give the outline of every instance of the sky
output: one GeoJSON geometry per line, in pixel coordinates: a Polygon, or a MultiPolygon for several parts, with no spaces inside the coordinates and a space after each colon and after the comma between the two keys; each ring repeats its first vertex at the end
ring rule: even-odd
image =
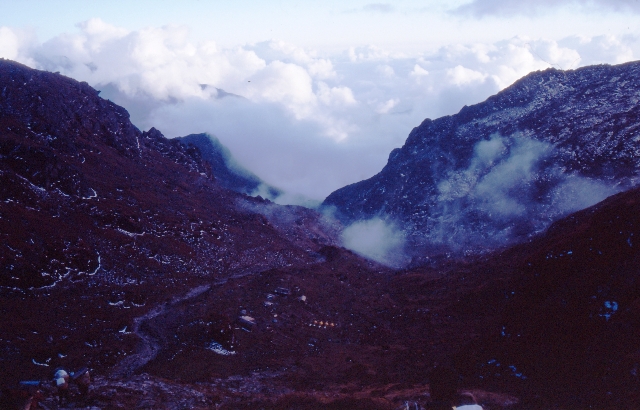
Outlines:
{"type": "Polygon", "coordinates": [[[282,203],[307,203],[321,200],[337,188],[371,177],[384,167],[391,149],[402,146],[411,129],[426,119],[457,113],[463,106],[479,103],[532,71],[550,68],[571,69],[593,64],[619,64],[640,57],[640,2],[636,0],[514,0],[395,1],[391,3],[363,1],[264,1],[144,0],[128,1],[24,0],[20,2],[0,0],[0,56],[40,69],[56,71],[101,89],[101,95],[127,108],[136,127],[146,130],[153,126],[169,138],[205,131],[219,138],[243,166],[286,193],[275,201],[282,203]]]}

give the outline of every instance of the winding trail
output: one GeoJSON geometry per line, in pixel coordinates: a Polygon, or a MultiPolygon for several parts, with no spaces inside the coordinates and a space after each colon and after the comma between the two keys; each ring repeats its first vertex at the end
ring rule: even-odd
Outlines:
{"type": "Polygon", "coordinates": [[[181,302],[195,297],[209,290],[212,285],[202,285],[192,289],[183,296],[178,298],[174,298],[171,302],[162,303],[149,311],[144,315],[134,318],[132,332],[140,338],[140,343],[136,353],[126,357],[119,362],[111,371],[111,377],[115,378],[119,378],[131,376],[135,371],[155,358],[161,347],[159,342],[156,338],[141,330],[141,326],[145,321],[150,320],[166,312],[169,307],[181,302]]]}
{"type": "Polygon", "coordinates": [[[195,297],[209,290],[213,287],[225,284],[230,280],[244,277],[256,273],[253,271],[246,271],[217,281],[212,284],[198,286],[190,290],[183,296],[161,304],[150,310],[145,314],[134,319],[132,332],[140,338],[140,343],[137,349],[137,352],[124,358],[117,364],[113,368],[110,375],[113,378],[129,377],[137,370],[155,358],[161,348],[159,341],[154,337],[141,329],[141,325],[146,321],[150,320],[166,312],[168,308],[178,303],[195,297]]]}

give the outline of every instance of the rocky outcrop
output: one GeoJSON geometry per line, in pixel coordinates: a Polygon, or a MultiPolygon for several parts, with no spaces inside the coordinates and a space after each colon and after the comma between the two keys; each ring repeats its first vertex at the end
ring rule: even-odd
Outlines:
{"type": "Polygon", "coordinates": [[[175,138],[189,149],[198,149],[204,161],[208,162],[212,169],[217,181],[223,187],[241,193],[249,195],[256,195],[261,194],[269,198],[274,198],[282,194],[281,191],[264,183],[260,178],[246,169],[236,162],[231,153],[216,137],[205,133],[200,134],[192,134],[182,137],[175,138]]]}
{"type": "Polygon", "coordinates": [[[26,67],[8,60],[0,60],[2,67],[0,71],[0,118],[3,134],[10,134],[70,154],[92,147],[87,139],[99,141],[130,157],[139,156],[138,138],[141,132],[129,122],[129,115],[125,109],[99,97],[99,92],[91,87],[85,82],[79,82],[61,75],[39,70],[31,70],[26,67]]]}

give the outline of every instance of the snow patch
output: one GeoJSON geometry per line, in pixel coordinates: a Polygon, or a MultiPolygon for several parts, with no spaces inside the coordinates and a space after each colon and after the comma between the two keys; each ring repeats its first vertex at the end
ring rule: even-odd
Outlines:
{"type": "Polygon", "coordinates": [[[121,233],[130,237],[143,236],[144,234],[144,232],[140,234],[135,233],[127,231],[121,228],[116,228],[117,231],[121,233]]]}
{"type": "Polygon", "coordinates": [[[98,255],[98,266],[92,273],[88,273],[89,276],[92,276],[96,274],[101,267],[101,258],[99,254],[98,255]]]}
{"type": "Polygon", "coordinates": [[[93,188],[88,188],[94,193],[91,193],[93,194],[87,197],[83,197],[82,199],[90,199],[95,198],[97,197],[97,193],[96,192],[93,188]]]}
{"type": "Polygon", "coordinates": [[[230,351],[226,349],[220,344],[214,341],[206,348],[217,354],[225,356],[235,355],[237,353],[234,351],[230,351]]]}
{"type": "Polygon", "coordinates": [[[38,366],[50,367],[48,366],[51,366],[47,363],[52,359],[50,358],[49,358],[44,362],[46,363],[42,363],[38,362],[34,359],[32,359],[32,363],[38,366]]]}

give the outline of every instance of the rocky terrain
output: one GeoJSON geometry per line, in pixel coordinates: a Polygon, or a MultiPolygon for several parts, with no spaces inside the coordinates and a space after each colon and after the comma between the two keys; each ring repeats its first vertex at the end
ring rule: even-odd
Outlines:
{"type": "Polygon", "coordinates": [[[425,121],[411,132],[403,147],[392,151],[384,169],[372,178],[341,188],[327,197],[323,204],[338,208],[343,221],[350,222],[366,218],[379,217],[393,221],[406,231],[411,255],[418,259],[426,253],[432,255],[448,252],[481,252],[525,240],[547,228],[554,221],[570,213],[594,204],[613,194],[635,185],[638,181],[640,150],[640,62],[632,62],[616,66],[600,65],[565,71],[553,69],[531,73],[503,91],[481,103],[463,108],[458,114],[425,121]]]}
{"type": "Polygon", "coordinates": [[[196,147],[199,151],[204,161],[208,162],[218,182],[223,187],[241,193],[254,196],[261,194],[268,198],[275,198],[283,193],[276,188],[269,186],[258,177],[246,169],[236,162],[231,153],[214,135],[204,134],[192,134],[182,137],[175,138],[187,147],[196,147]]]}
{"type": "MultiPolygon", "coordinates": [[[[225,189],[225,173],[217,170],[196,145],[165,139],[157,129],[142,132],[129,123],[127,111],[99,97],[97,90],[71,79],[0,59],[0,329],[0,363],[5,379],[0,406],[17,408],[16,387],[19,380],[44,380],[43,408],[125,409],[138,408],[419,409],[430,400],[427,375],[436,363],[458,368],[462,389],[473,392],[485,409],[588,408],[619,408],[638,400],[639,329],[638,245],[635,238],[640,237],[640,189],[631,189],[557,221],[522,244],[480,254],[451,255],[399,270],[372,263],[339,246],[341,224],[306,208],[280,205],[225,189]],[[95,379],[88,397],[80,398],[73,385],[71,403],[57,406],[49,382],[57,365],[72,369],[89,366],[95,379]]],[[[617,190],[633,183],[633,171],[613,177],[617,190]]],[[[535,73],[530,79],[558,72],[535,73]]]]}
{"type": "Polygon", "coordinates": [[[640,288],[638,264],[640,253],[637,241],[640,225],[640,190],[636,188],[614,196],[592,207],[569,216],[553,224],[546,233],[530,242],[491,256],[483,269],[502,285],[489,286],[462,305],[478,313],[484,309],[501,310],[499,324],[467,351],[470,356],[460,358],[467,363],[474,363],[472,372],[484,370],[483,378],[521,377],[523,389],[536,394],[545,405],[540,407],[550,407],[550,403],[562,403],[569,408],[588,408],[599,402],[596,407],[613,408],[624,402],[636,402],[640,391],[637,370],[639,363],[639,324],[637,311],[640,301],[640,288]]]}
{"type": "Polygon", "coordinates": [[[167,140],[155,128],[143,133],[130,123],[126,110],[98,97],[98,92],[87,85],[56,74],[37,71],[3,59],[0,63],[0,228],[2,237],[0,278],[3,327],[1,361],[9,374],[47,373],[57,363],[85,361],[83,349],[94,348],[89,365],[109,365],[118,361],[126,345],[133,349],[136,343],[119,330],[133,326],[132,319],[160,303],[203,284],[283,266],[304,266],[321,261],[320,248],[336,244],[334,226],[318,214],[299,207],[285,207],[278,214],[269,210],[270,202],[234,193],[221,187],[209,166],[196,148],[185,148],[180,142],[167,140]],[[33,358],[23,354],[24,349],[35,352],[33,358]],[[37,311],[41,324],[32,323],[37,311]]]}

